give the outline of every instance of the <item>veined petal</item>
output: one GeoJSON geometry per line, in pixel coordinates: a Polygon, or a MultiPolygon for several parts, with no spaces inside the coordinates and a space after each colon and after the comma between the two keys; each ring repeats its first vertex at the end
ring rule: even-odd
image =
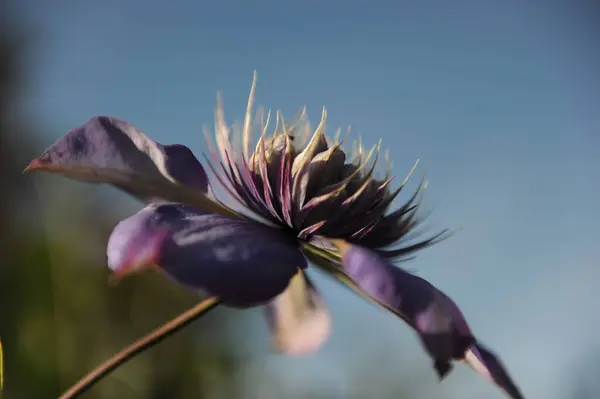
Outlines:
{"type": "Polygon", "coordinates": [[[288,237],[280,230],[264,226],[259,223],[201,211],[192,207],[169,203],[149,206],[117,225],[110,238],[107,251],[109,267],[119,275],[127,274],[153,264],[180,283],[218,297],[227,305],[238,307],[252,306],[268,302],[283,292],[298,269],[306,267],[306,262],[292,237],[288,237]]]}
{"type": "Polygon", "coordinates": [[[497,359],[487,351],[483,352],[473,335],[460,309],[449,297],[425,280],[398,267],[376,253],[358,246],[351,245],[341,240],[332,240],[342,254],[342,268],[344,273],[364,292],[377,302],[402,317],[418,334],[425,349],[434,361],[434,367],[441,380],[452,370],[451,360],[465,360],[481,374],[499,385],[514,399],[523,398],[518,389],[497,359]],[[479,359],[478,363],[473,359],[479,359]]]}
{"type": "Polygon", "coordinates": [[[133,172],[153,179],[164,178],[172,182],[182,184],[199,190],[206,193],[208,189],[208,178],[202,166],[193,154],[190,149],[182,145],[163,145],[152,140],[128,122],[107,116],[99,116],[92,118],[82,125],[70,131],[49,148],[30,166],[34,169],[74,165],[85,166],[94,166],[102,168],[133,172]]]}
{"type": "Polygon", "coordinates": [[[163,145],[153,141],[129,123],[112,117],[100,116],[91,119],[81,126],[71,130],[40,156],[32,161],[25,171],[43,171],[55,173],[86,182],[111,184],[145,201],[151,201],[157,198],[194,205],[208,211],[232,215],[236,214],[207,197],[209,186],[207,176],[202,166],[189,149],[182,145],[163,145]]]}
{"type": "Polygon", "coordinates": [[[331,330],[331,319],[328,311],[323,301],[317,292],[314,286],[303,271],[298,271],[290,283],[287,289],[268,304],[265,309],[267,318],[271,332],[273,345],[281,352],[291,355],[298,355],[309,354],[317,351],[326,340],[331,330]]]}

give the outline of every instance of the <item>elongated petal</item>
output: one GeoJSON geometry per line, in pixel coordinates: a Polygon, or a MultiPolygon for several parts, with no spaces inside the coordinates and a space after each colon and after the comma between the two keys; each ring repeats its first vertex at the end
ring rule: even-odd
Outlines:
{"type": "Polygon", "coordinates": [[[81,126],[73,129],[60,139],[31,164],[31,168],[51,168],[55,166],[92,166],[109,169],[132,172],[154,179],[162,178],[194,188],[206,193],[208,189],[208,179],[203,167],[193,154],[190,149],[182,145],[162,145],[152,140],[128,122],[113,117],[99,116],[91,119],[81,126]]]}
{"type": "MultiPolygon", "coordinates": [[[[342,255],[343,272],[363,291],[379,303],[392,310],[406,321],[418,334],[426,350],[434,361],[434,367],[441,380],[452,370],[451,360],[466,360],[469,354],[479,347],[460,309],[449,297],[425,280],[398,267],[374,252],[361,247],[351,245],[339,240],[332,241],[339,249],[342,255]]],[[[495,367],[499,363],[496,358],[484,355],[482,351],[477,351],[489,373],[498,376],[502,373],[502,377],[490,377],[489,379],[497,383],[514,398],[522,398],[514,393],[518,390],[504,369],[495,367]],[[506,387],[514,387],[512,391],[506,387]]]]}
{"type": "Polygon", "coordinates": [[[327,150],[328,147],[327,142],[323,133],[324,131],[327,115],[325,108],[324,107],[321,120],[314,134],[306,146],[295,158],[292,168],[292,175],[295,176],[308,166],[311,160],[318,154],[327,150]]]}
{"type": "Polygon", "coordinates": [[[285,290],[298,268],[306,267],[306,261],[296,246],[295,241],[280,230],[267,227],[252,221],[241,220],[217,214],[206,213],[194,208],[177,204],[149,205],[133,216],[121,222],[112,233],[107,249],[109,267],[119,274],[126,274],[154,264],[180,283],[218,297],[227,305],[239,307],[252,306],[270,301],[285,290]]]}
{"type": "Polygon", "coordinates": [[[331,329],[331,321],[330,316],[323,301],[317,292],[314,286],[303,271],[298,271],[286,290],[267,305],[265,309],[267,318],[271,331],[273,344],[279,351],[291,355],[300,355],[313,353],[318,350],[328,337],[331,329]]]}
{"type": "Polygon", "coordinates": [[[185,203],[205,210],[235,216],[234,212],[210,199],[206,194],[208,189],[208,181],[204,169],[188,148],[181,145],[170,145],[164,146],[153,141],[127,122],[108,117],[95,117],[83,125],[70,131],[40,156],[32,161],[25,171],[43,171],[60,174],[67,177],[91,183],[105,183],[113,185],[145,201],[152,201],[157,198],[169,201],[185,203]]]}

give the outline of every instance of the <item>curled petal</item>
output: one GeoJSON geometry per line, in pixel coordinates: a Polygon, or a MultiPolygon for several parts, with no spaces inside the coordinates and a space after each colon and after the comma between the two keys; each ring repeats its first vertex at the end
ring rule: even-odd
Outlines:
{"type": "Polygon", "coordinates": [[[182,145],[162,145],[150,139],[130,124],[112,117],[99,116],[91,119],[83,125],[70,131],[40,156],[32,161],[25,171],[43,171],[60,174],[70,178],[93,183],[109,183],[145,201],[152,201],[156,198],[193,205],[208,211],[232,215],[236,214],[212,200],[206,195],[209,188],[206,173],[199,162],[188,148],[182,145]]]}
{"type": "Polygon", "coordinates": [[[162,145],[152,140],[132,125],[116,118],[105,116],[98,116],[91,119],[84,124],[68,132],[31,164],[30,169],[52,168],[54,166],[94,166],[106,169],[112,169],[131,172],[155,179],[163,177],[172,182],[182,184],[206,193],[208,189],[208,179],[203,167],[193,154],[190,149],[182,145],[162,145]]]}
{"type": "Polygon", "coordinates": [[[218,297],[226,304],[237,307],[255,306],[270,301],[285,290],[298,268],[306,267],[306,261],[296,246],[295,240],[276,229],[267,227],[253,221],[241,220],[222,215],[207,213],[191,207],[171,203],[149,206],[119,224],[112,233],[107,248],[109,267],[118,274],[127,274],[148,266],[154,265],[180,283],[218,297]]]}
{"type": "MultiPolygon", "coordinates": [[[[475,352],[480,354],[479,359],[484,357],[463,315],[459,308],[449,297],[425,280],[394,265],[376,253],[361,247],[352,245],[340,240],[332,240],[342,255],[342,270],[359,288],[377,302],[403,318],[418,334],[425,349],[434,361],[434,367],[441,380],[452,370],[451,360],[467,360],[475,352]]],[[[503,380],[492,377],[488,378],[497,383],[514,398],[523,398],[503,367],[496,368],[496,375],[501,375],[497,370],[502,370],[503,380]],[[507,389],[508,385],[514,388],[507,389]]],[[[499,363],[494,356],[492,362],[489,356],[481,362],[488,368],[499,363]]]]}
{"type": "Polygon", "coordinates": [[[291,355],[309,354],[318,350],[328,337],[331,329],[331,321],[329,313],[323,301],[312,283],[301,270],[296,275],[291,281],[287,289],[268,304],[265,309],[267,318],[271,332],[273,344],[279,351],[291,355]]]}

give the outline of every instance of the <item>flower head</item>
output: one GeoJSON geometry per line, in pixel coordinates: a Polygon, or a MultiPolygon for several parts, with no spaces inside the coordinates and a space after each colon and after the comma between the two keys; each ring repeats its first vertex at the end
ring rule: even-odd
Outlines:
{"type": "Polygon", "coordinates": [[[216,149],[212,148],[212,159],[211,168],[227,191],[237,202],[252,213],[293,235],[300,240],[318,243],[320,237],[335,237],[376,250],[388,257],[403,256],[432,244],[442,237],[443,232],[423,240],[413,245],[393,250],[383,249],[397,243],[417,225],[417,192],[398,210],[390,211],[391,204],[403,188],[404,184],[392,191],[390,185],[393,179],[389,174],[381,180],[376,178],[374,173],[378,163],[380,144],[367,153],[360,143],[353,159],[344,152],[339,136],[330,141],[325,134],[327,111],[323,109],[321,120],[312,135],[303,110],[296,118],[286,122],[280,112],[276,114],[275,127],[270,131],[270,111],[265,121],[260,117],[260,136],[254,150],[250,154],[253,126],[251,119],[255,86],[253,82],[243,129],[233,129],[235,137],[231,139],[231,130],[225,121],[222,106],[218,104],[215,120],[216,149]],[[235,148],[233,143],[241,144],[241,149],[235,148]]]}
{"type": "Polygon", "coordinates": [[[458,308],[451,299],[428,282],[392,264],[392,259],[403,258],[444,238],[445,231],[409,244],[405,241],[418,224],[418,190],[396,211],[390,207],[405,184],[392,191],[390,175],[378,180],[374,174],[379,154],[379,145],[366,154],[361,144],[351,160],[344,151],[339,137],[331,140],[325,136],[326,110],[314,133],[310,136],[304,112],[288,122],[278,112],[274,128],[269,132],[270,116],[252,123],[254,80],[244,123],[241,128],[227,126],[219,101],[215,121],[215,147],[209,142],[210,153],[207,162],[217,182],[245,211],[238,213],[215,198],[212,185],[201,164],[187,147],[180,145],[162,145],[152,140],[129,123],[113,117],[96,117],[70,131],[31,163],[26,170],[42,170],[89,182],[111,184],[146,202],[146,208],[117,224],[107,244],[108,265],[117,278],[148,268],[163,272],[173,280],[207,295],[218,297],[224,305],[239,307],[264,305],[274,344],[280,350],[289,354],[309,353],[318,349],[328,336],[331,323],[329,314],[315,287],[305,273],[309,260],[361,295],[397,315],[416,331],[440,378],[447,376],[453,360],[464,360],[477,371],[498,384],[513,398],[523,398],[498,359],[476,340],[458,308]],[[258,124],[260,135],[253,150],[251,134],[258,124]]]}

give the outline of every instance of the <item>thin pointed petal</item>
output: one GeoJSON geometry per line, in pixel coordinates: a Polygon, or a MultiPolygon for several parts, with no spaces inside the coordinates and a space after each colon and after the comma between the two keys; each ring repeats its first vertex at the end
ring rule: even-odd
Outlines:
{"type": "Polygon", "coordinates": [[[317,154],[327,150],[327,144],[323,134],[327,117],[327,113],[325,108],[323,108],[321,120],[314,134],[309,142],[304,149],[304,150],[299,153],[295,159],[292,168],[292,174],[294,177],[304,169],[307,167],[310,162],[317,154]]]}
{"type": "Polygon", "coordinates": [[[331,318],[323,301],[309,279],[302,271],[298,271],[286,290],[272,301],[265,307],[266,315],[271,331],[272,341],[277,350],[289,355],[301,355],[313,353],[318,350],[328,337],[331,329],[331,318]]]}
{"type": "Polygon", "coordinates": [[[253,103],[255,95],[256,87],[257,75],[256,71],[254,71],[252,84],[248,101],[243,130],[243,149],[244,159],[249,159],[250,155],[251,131],[250,127],[252,119],[252,111],[253,103]]]}
{"type": "Polygon", "coordinates": [[[497,356],[492,352],[479,343],[475,343],[467,352],[465,362],[470,366],[478,373],[501,388],[513,399],[524,399],[523,395],[513,381],[505,367],[497,356]]]}
{"type": "Polygon", "coordinates": [[[252,306],[268,302],[284,291],[299,267],[306,267],[306,261],[294,242],[278,230],[264,226],[256,222],[236,219],[222,215],[206,213],[194,208],[176,204],[161,204],[148,206],[133,216],[121,222],[112,233],[107,250],[111,269],[132,268],[131,261],[136,265],[132,269],[138,269],[150,263],[155,264],[179,283],[201,290],[222,299],[223,303],[238,307],[252,306]],[[170,231],[166,238],[165,231],[170,231]]]}

